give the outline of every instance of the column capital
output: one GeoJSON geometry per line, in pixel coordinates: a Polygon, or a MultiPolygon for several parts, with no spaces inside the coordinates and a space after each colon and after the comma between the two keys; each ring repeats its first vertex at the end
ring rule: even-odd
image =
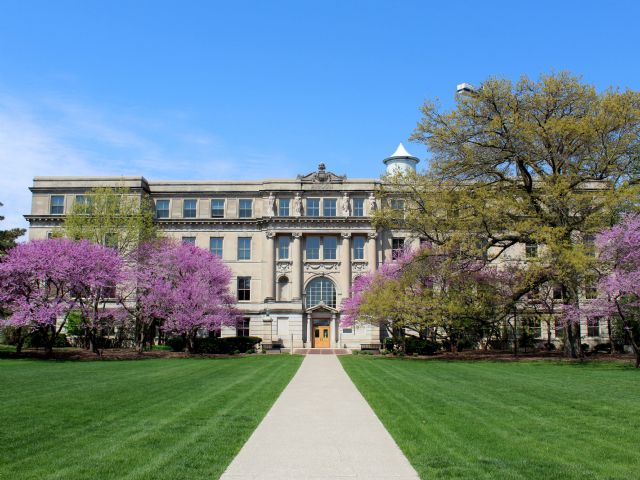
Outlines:
{"type": "Polygon", "coordinates": [[[265,235],[267,239],[273,239],[276,235],[274,231],[270,230],[269,231],[265,231],[265,235]]]}
{"type": "Polygon", "coordinates": [[[376,232],[368,232],[367,234],[368,238],[373,239],[377,238],[378,233],[376,232]]]}
{"type": "Polygon", "coordinates": [[[301,238],[302,236],[302,232],[292,232],[291,234],[293,238],[301,238]]]}
{"type": "Polygon", "coordinates": [[[341,236],[342,238],[347,239],[351,238],[352,234],[351,232],[341,232],[341,236]]]}

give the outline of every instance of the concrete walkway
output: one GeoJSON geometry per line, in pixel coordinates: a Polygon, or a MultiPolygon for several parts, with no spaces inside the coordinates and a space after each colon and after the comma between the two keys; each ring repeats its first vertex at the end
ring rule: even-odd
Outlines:
{"type": "Polygon", "coordinates": [[[414,480],[420,478],[349,378],[335,355],[307,355],[297,373],[223,475],[221,480],[266,480],[277,479],[302,480],[309,479],[318,480],[325,479],[414,480]]]}

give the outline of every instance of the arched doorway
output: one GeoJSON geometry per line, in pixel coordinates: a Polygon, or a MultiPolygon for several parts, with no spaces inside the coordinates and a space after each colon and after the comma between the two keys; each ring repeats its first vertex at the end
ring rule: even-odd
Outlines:
{"type": "Polygon", "coordinates": [[[305,291],[306,303],[306,309],[309,323],[308,338],[311,348],[332,348],[335,344],[336,320],[336,291],[335,284],[330,279],[323,277],[319,277],[310,281],[307,286],[305,291]]]}

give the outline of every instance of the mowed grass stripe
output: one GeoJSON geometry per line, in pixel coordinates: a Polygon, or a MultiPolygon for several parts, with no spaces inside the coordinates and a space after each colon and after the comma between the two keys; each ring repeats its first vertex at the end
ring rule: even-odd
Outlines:
{"type": "Polygon", "coordinates": [[[634,478],[640,465],[638,456],[640,417],[640,373],[626,365],[612,364],[579,365],[523,362],[517,363],[416,361],[365,357],[341,357],[342,365],[423,478],[517,478],[619,479],[634,478]]]}
{"type": "Polygon", "coordinates": [[[5,386],[0,393],[0,441],[3,447],[0,457],[0,479],[153,478],[217,478],[236,454],[297,370],[303,358],[289,355],[265,356],[228,359],[183,359],[110,362],[46,362],[15,360],[0,361],[0,382],[5,386]]]}

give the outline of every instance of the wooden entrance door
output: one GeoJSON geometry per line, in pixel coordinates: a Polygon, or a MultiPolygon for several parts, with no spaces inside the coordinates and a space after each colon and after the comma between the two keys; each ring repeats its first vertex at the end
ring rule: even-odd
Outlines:
{"type": "Polygon", "coordinates": [[[330,326],[314,326],[314,348],[330,348],[331,344],[330,343],[330,326]]]}

